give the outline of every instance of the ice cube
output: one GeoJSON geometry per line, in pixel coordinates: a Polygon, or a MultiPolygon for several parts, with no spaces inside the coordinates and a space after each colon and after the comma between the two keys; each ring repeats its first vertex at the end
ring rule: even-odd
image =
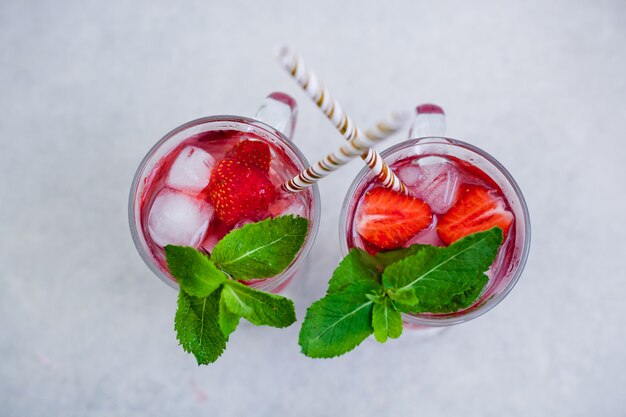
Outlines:
{"type": "Polygon", "coordinates": [[[421,167],[418,166],[412,163],[410,163],[403,166],[397,171],[397,175],[404,184],[408,186],[411,186],[417,182],[421,177],[423,173],[421,167]]]}
{"type": "Polygon", "coordinates": [[[269,212],[272,217],[275,217],[287,215],[293,215],[302,217],[306,218],[306,206],[301,196],[291,193],[289,193],[282,196],[275,201],[269,208],[269,212]]]}
{"type": "Polygon", "coordinates": [[[148,228],[150,236],[157,245],[163,247],[168,244],[198,247],[204,239],[213,214],[213,207],[204,201],[200,200],[181,192],[166,188],[159,192],[153,203],[148,216],[148,228]]]}
{"type": "Polygon", "coordinates": [[[269,178],[272,183],[277,187],[278,187],[293,176],[287,175],[287,169],[282,162],[279,161],[275,158],[273,158],[270,166],[269,173],[269,178]]]}
{"type": "Polygon", "coordinates": [[[172,165],[166,179],[166,185],[175,189],[192,193],[197,193],[201,191],[208,185],[211,171],[215,163],[215,159],[208,153],[200,148],[192,146],[187,146],[181,151],[172,165]]]}
{"type": "Polygon", "coordinates": [[[458,188],[460,181],[460,173],[457,167],[450,161],[444,158],[433,156],[428,156],[416,160],[412,163],[404,166],[399,170],[398,175],[403,182],[407,185],[412,195],[422,199],[430,205],[433,212],[440,214],[446,212],[456,201],[458,188]]]}

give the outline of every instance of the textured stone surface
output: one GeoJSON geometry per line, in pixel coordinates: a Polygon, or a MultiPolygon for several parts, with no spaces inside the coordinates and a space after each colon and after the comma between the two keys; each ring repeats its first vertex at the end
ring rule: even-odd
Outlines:
{"type": "MultiPolygon", "coordinates": [[[[407,2],[209,2],[136,1],[132,2],[3,0],[0,5],[0,409],[1,416],[284,416],[380,416],[384,415],[463,416],[626,415],[625,281],[626,129],[626,6],[623,1],[407,2]],[[153,276],[134,250],[127,227],[127,193],[134,170],[149,147],[168,130],[195,117],[214,114],[252,114],[263,96],[273,90],[285,90],[301,102],[296,138],[308,158],[317,159],[343,140],[270,57],[275,45],[286,42],[298,48],[357,122],[365,126],[390,110],[432,101],[444,106],[449,118],[449,134],[485,148],[509,168],[526,194],[532,217],[533,246],[525,274],[512,294],[489,314],[423,342],[415,333],[383,346],[368,341],[351,354],[332,361],[305,359],[296,344],[298,326],[283,330],[242,327],[231,339],[228,351],[216,365],[201,368],[177,346],[172,327],[176,293],[153,276]]],[[[323,294],[325,283],[338,260],[337,223],[343,195],[362,163],[356,161],[321,184],[323,220],[307,269],[288,290],[296,301],[300,319],[306,306],[323,294]]]]}

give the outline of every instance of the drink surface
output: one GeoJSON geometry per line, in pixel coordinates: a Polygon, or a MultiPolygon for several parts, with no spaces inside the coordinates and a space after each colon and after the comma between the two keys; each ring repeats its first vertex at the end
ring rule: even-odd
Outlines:
{"type": "MultiPolygon", "coordinates": [[[[420,230],[395,247],[382,247],[372,243],[372,239],[368,224],[379,222],[379,215],[372,216],[365,208],[368,204],[367,196],[375,194],[382,185],[375,179],[365,181],[356,189],[348,217],[346,235],[348,249],[356,246],[373,254],[383,250],[420,244],[446,246],[466,234],[489,229],[495,225],[504,229],[505,239],[499,250],[498,255],[488,272],[489,283],[479,302],[484,301],[507,285],[515,271],[520,259],[522,248],[516,238],[516,212],[503,191],[491,177],[474,165],[450,155],[423,154],[405,157],[397,160],[390,165],[393,170],[407,186],[410,195],[425,202],[425,226],[419,226],[420,230]]],[[[380,205],[387,204],[386,211],[402,213],[403,207],[395,199],[386,203],[381,199],[376,202],[380,205]]],[[[416,216],[415,211],[404,210],[405,215],[408,211],[411,216],[416,216]]],[[[408,226],[404,229],[410,229],[412,219],[407,218],[408,226]]]]}
{"type": "MultiPolygon", "coordinates": [[[[235,130],[213,130],[196,134],[184,140],[158,161],[145,179],[139,202],[141,231],[144,235],[150,252],[156,264],[167,274],[167,269],[163,247],[169,244],[194,247],[210,253],[219,240],[232,230],[265,218],[291,214],[310,219],[313,194],[309,191],[294,194],[281,191],[280,185],[298,173],[301,169],[288,155],[278,142],[272,142],[252,133],[235,130]],[[271,182],[267,204],[250,215],[235,222],[218,215],[209,186],[212,175],[216,175],[214,168],[226,159],[231,160],[233,151],[241,142],[260,141],[269,146],[270,162],[266,174],[261,174],[271,182]]],[[[236,191],[244,193],[255,185],[248,179],[232,178],[236,191]]],[[[259,176],[257,168],[252,168],[253,174],[259,176]]],[[[251,157],[258,156],[256,152],[251,152],[251,157]]]]}

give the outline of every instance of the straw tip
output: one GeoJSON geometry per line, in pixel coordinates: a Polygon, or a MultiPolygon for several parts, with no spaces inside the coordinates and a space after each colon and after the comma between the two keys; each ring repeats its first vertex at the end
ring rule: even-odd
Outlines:
{"type": "Polygon", "coordinates": [[[435,104],[425,103],[427,104],[422,104],[417,106],[416,109],[416,113],[419,114],[445,114],[445,113],[441,107],[435,104]]]}

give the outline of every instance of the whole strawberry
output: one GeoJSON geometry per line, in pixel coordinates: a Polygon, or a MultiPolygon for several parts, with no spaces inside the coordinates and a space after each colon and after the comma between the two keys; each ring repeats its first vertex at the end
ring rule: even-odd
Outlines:
{"type": "Polygon", "coordinates": [[[227,158],[235,159],[247,166],[257,167],[267,174],[269,171],[271,160],[271,152],[268,144],[257,140],[249,140],[247,139],[240,142],[227,154],[227,158]]]}
{"type": "Polygon", "coordinates": [[[238,160],[227,158],[219,163],[212,171],[210,180],[207,189],[208,198],[213,205],[218,218],[231,227],[242,220],[247,219],[256,221],[266,216],[269,205],[276,199],[276,191],[267,174],[257,167],[247,165],[238,160]]]}

